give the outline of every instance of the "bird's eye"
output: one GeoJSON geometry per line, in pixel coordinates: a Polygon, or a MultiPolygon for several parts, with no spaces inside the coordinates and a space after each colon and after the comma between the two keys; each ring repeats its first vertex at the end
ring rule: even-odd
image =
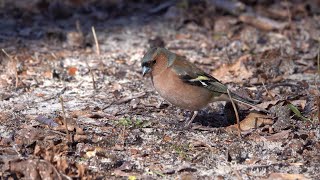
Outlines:
{"type": "Polygon", "coordinates": [[[153,59],[152,64],[156,64],[156,60],[154,60],[153,59]]]}

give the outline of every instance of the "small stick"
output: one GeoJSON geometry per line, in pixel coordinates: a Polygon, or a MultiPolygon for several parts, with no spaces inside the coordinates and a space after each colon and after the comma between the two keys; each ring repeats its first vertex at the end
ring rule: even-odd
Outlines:
{"type": "Polygon", "coordinates": [[[274,99],[274,98],[270,92],[269,92],[264,83],[264,81],[261,81],[263,86],[263,87],[267,93],[272,99],[273,101],[274,99]]]}
{"type": "Polygon", "coordinates": [[[317,101],[318,115],[318,124],[320,124],[320,96],[317,97],[317,101]]]}
{"type": "Polygon", "coordinates": [[[3,48],[2,50],[7,57],[12,61],[13,61],[15,66],[14,65],[15,71],[15,87],[18,88],[18,84],[19,80],[18,75],[17,64],[17,60],[14,60],[3,48]]]}
{"type": "Polygon", "coordinates": [[[94,38],[96,46],[96,51],[97,55],[100,55],[100,49],[96,34],[94,26],[92,26],[92,31],[94,38]]]}
{"type": "Polygon", "coordinates": [[[238,180],[243,180],[243,179],[240,174],[238,170],[233,170],[233,171],[236,176],[238,180]]]}
{"type": "Polygon", "coordinates": [[[51,56],[55,59],[59,59],[58,58],[55,54],[56,53],[51,52],[51,56]]]}
{"type": "Polygon", "coordinates": [[[66,113],[65,112],[63,100],[62,96],[59,97],[62,109],[64,122],[66,131],[67,138],[68,142],[71,142],[69,133],[68,128],[66,117],[66,113]]]}
{"type": "Polygon", "coordinates": [[[62,180],[61,174],[60,174],[55,166],[51,163],[46,160],[43,160],[39,159],[37,163],[37,164],[41,164],[39,162],[45,163],[49,166],[51,167],[58,177],[59,180],[62,180]]]}
{"type": "Polygon", "coordinates": [[[96,90],[96,85],[94,75],[91,68],[90,67],[87,61],[85,61],[86,64],[89,70],[90,75],[92,79],[92,82],[94,90],[96,90]]]}
{"type": "Polygon", "coordinates": [[[139,98],[146,95],[147,94],[143,92],[141,93],[127,97],[121,99],[116,103],[119,104],[125,103],[133,99],[139,98]]]}
{"type": "MultiPolygon", "coordinates": [[[[318,70],[318,78],[320,78],[320,48],[318,48],[317,62],[318,70]]],[[[318,124],[320,124],[320,96],[318,95],[317,99],[318,113],[318,124]]],[[[317,88],[318,89],[319,89],[318,87],[318,83],[316,84],[317,88]]]]}
{"type": "Polygon", "coordinates": [[[77,20],[76,23],[76,28],[78,32],[82,34],[82,32],[79,20],[77,20]]]}
{"type": "Polygon", "coordinates": [[[231,60],[227,49],[225,49],[225,51],[227,58],[228,63],[231,64],[231,60]]]}
{"type": "MultiPolygon", "coordinates": [[[[317,59],[318,73],[319,78],[320,76],[320,46],[318,49],[317,59]]],[[[320,38],[319,41],[320,43],[320,38]]]]}
{"type": "Polygon", "coordinates": [[[288,15],[288,23],[291,28],[292,22],[292,17],[291,12],[289,7],[289,3],[288,0],[284,1],[286,2],[286,8],[288,15]]]}
{"type": "Polygon", "coordinates": [[[238,134],[238,135],[241,139],[241,132],[240,121],[238,112],[235,104],[231,96],[229,89],[227,89],[227,92],[233,107],[235,114],[237,122],[238,134]]]}

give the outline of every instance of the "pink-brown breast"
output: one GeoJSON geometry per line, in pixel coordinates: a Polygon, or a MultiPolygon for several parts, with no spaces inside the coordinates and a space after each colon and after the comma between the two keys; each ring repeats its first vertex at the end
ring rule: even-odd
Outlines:
{"type": "Polygon", "coordinates": [[[166,100],[173,104],[181,108],[195,111],[200,109],[204,107],[212,101],[213,94],[209,91],[202,87],[195,86],[187,84],[181,81],[177,75],[170,69],[165,70],[153,76],[153,83],[155,88],[162,97],[166,100]]]}

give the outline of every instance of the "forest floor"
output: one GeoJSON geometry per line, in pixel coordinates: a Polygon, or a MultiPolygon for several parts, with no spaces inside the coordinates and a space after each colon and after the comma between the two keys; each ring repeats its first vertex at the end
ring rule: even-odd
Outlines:
{"type": "Polygon", "coordinates": [[[38,0],[18,1],[3,0],[0,4],[0,166],[0,177],[18,179],[41,179],[45,178],[60,179],[212,179],[320,179],[320,128],[319,124],[320,92],[319,64],[320,34],[320,4],[316,1],[250,1],[239,10],[220,7],[219,1],[198,1],[149,1],[91,1],[72,0],[63,2],[55,0],[47,2],[38,0]],[[221,81],[237,93],[260,101],[258,106],[270,110],[268,115],[240,105],[241,137],[232,117],[228,115],[224,102],[216,102],[203,109],[188,129],[183,122],[190,116],[190,112],[171,105],[162,99],[153,88],[150,78],[141,76],[140,60],[150,46],[162,46],[181,55],[221,81]],[[94,27],[99,45],[98,53],[91,28],[94,27]]]}

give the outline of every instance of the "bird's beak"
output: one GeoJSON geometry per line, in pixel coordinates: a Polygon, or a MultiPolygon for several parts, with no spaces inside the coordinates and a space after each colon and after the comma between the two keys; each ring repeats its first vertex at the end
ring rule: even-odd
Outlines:
{"type": "Polygon", "coordinates": [[[151,71],[151,68],[146,66],[143,66],[142,69],[142,75],[144,76],[151,71]]]}

